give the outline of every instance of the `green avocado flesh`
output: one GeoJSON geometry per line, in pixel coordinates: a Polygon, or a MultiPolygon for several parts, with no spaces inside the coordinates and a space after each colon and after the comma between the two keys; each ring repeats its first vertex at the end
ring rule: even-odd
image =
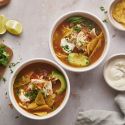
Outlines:
{"type": "Polygon", "coordinates": [[[89,65],[90,62],[89,61],[88,57],[82,54],[74,53],[70,53],[68,56],[68,60],[69,64],[76,66],[83,67],[89,65]]]}
{"type": "Polygon", "coordinates": [[[53,71],[52,73],[52,77],[57,79],[60,80],[61,84],[61,87],[57,90],[56,91],[57,94],[60,94],[65,91],[65,90],[67,86],[66,80],[64,76],[58,71],[53,71]]]}

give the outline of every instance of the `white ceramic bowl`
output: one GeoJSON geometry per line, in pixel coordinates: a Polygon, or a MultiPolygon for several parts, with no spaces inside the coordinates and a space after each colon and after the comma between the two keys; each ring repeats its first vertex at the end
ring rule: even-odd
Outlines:
{"type": "Polygon", "coordinates": [[[108,16],[109,20],[112,25],[113,26],[117,29],[123,31],[125,31],[125,28],[112,17],[112,10],[115,5],[120,1],[122,0],[112,0],[109,5],[108,10],[108,16]]]}
{"type": "Polygon", "coordinates": [[[15,71],[10,79],[9,86],[9,93],[10,99],[12,103],[16,110],[24,116],[31,119],[38,120],[42,120],[50,118],[58,114],[65,106],[69,98],[70,92],[70,86],[69,79],[66,73],[59,65],[52,61],[48,59],[41,58],[38,58],[34,59],[28,60],[20,65],[15,71]],[[37,62],[46,63],[53,66],[57,69],[65,76],[67,84],[66,94],[64,99],[60,106],[54,111],[44,116],[39,117],[41,116],[38,116],[34,115],[26,111],[18,105],[17,101],[15,99],[13,90],[13,86],[15,79],[18,74],[22,69],[30,64],[35,63],[37,62]]]}
{"type": "Polygon", "coordinates": [[[108,65],[113,65],[111,63],[116,60],[119,59],[123,59],[124,58],[125,60],[125,53],[121,53],[119,54],[115,54],[113,55],[105,62],[103,71],[103,75],[106,82],[112,89],[119,91],[125,91],[125,85],[124,88],[120,88],[116,86],[113,84],[112,83],[111,79],[110,81],[107,74],[108,70],[106,69],[110,66],[108,65]]]}
{"type": "Polygon", "coordinates": [[[73,12],[69,12],[65,14],[57,19],[52,27],[50,34],[49,41],[49,45],[51,53],[56,61],[64,68],[70,71],[77,72],[83,72],[91,70],[98,66],[103,60],[107,53],[109,48],[109,41],[110,43],[109,33],[104,23],[96,16],[94,14],[82,11],[71,11],[73,12]],[[63,63],[56,55],[53,48],[53,44],[52,39],[53,39],[53,35],[56,29],[59,25],[61,23],[66,19],[69,17],[73,16],[77,16],[75,15],[83,16],[88,18],[92,20],[98,24],[102,30],[104,34],[105,40],[105,45],[104,50],[100,58],[94,63],[89,66],[80,68],[77,68],[69,66],[63,63]]]}

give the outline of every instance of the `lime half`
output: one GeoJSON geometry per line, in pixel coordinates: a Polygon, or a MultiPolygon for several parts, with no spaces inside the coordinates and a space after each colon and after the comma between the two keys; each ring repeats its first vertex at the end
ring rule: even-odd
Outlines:
{"type": "Polygon", "coordinates": [[[5,26],[7,19],[4,15],[0,15],[0,33],[1,35],[5,33],[6,31],[6,27],[5,26]]]}
{"type": "Polygon", "coordinates": [[[6,28],[9,33],[16,35],[20,35],[21,34],[23,29],[22,30],[22,26],[21,23],[15,20],[8,20],[6,23],[6,28]]]}

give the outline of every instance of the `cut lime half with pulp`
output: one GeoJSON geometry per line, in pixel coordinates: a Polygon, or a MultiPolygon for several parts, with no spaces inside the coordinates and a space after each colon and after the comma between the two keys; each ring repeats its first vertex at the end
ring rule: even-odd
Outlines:
{"type": "Polygon", "coordinates": [[[6,31],[6,27],[5,26],[7,19],[4,15],[0,15],[0,35],[4,34],[6,31]]]}
{"type": "Polygon", "coordinates": [[[9,33],[16,35],[20,35],[21,34],[23,29],[22,30],[22,26],[21,23],[15,20],[8,20],[6,23],[6,28],[9,33]]]}

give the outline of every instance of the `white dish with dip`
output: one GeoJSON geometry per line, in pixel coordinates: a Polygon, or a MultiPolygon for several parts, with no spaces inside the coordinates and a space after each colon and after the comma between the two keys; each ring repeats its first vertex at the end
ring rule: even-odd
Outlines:
{"type": "Polygon", "coordinates": [[[108,16],[109,20],[112,25],[113,26],[117,29],[121,31],[125,31],[125,27],[124,27],[118,22],[114,19],[112,15],[112,11],[114,7],[117,3],[121,1],[122,0],[113,0],[109,3],[108,12],[108,16]]]}
{"type": "Polygon", "coordinates": [[[108,85],[112,88],[119,91],[125,91],[125,54],[116,54],[118,55],[114,55],[105,63],[104,68],[104,73],[103,71],[104,75],[104,78],[108,85]]]}

